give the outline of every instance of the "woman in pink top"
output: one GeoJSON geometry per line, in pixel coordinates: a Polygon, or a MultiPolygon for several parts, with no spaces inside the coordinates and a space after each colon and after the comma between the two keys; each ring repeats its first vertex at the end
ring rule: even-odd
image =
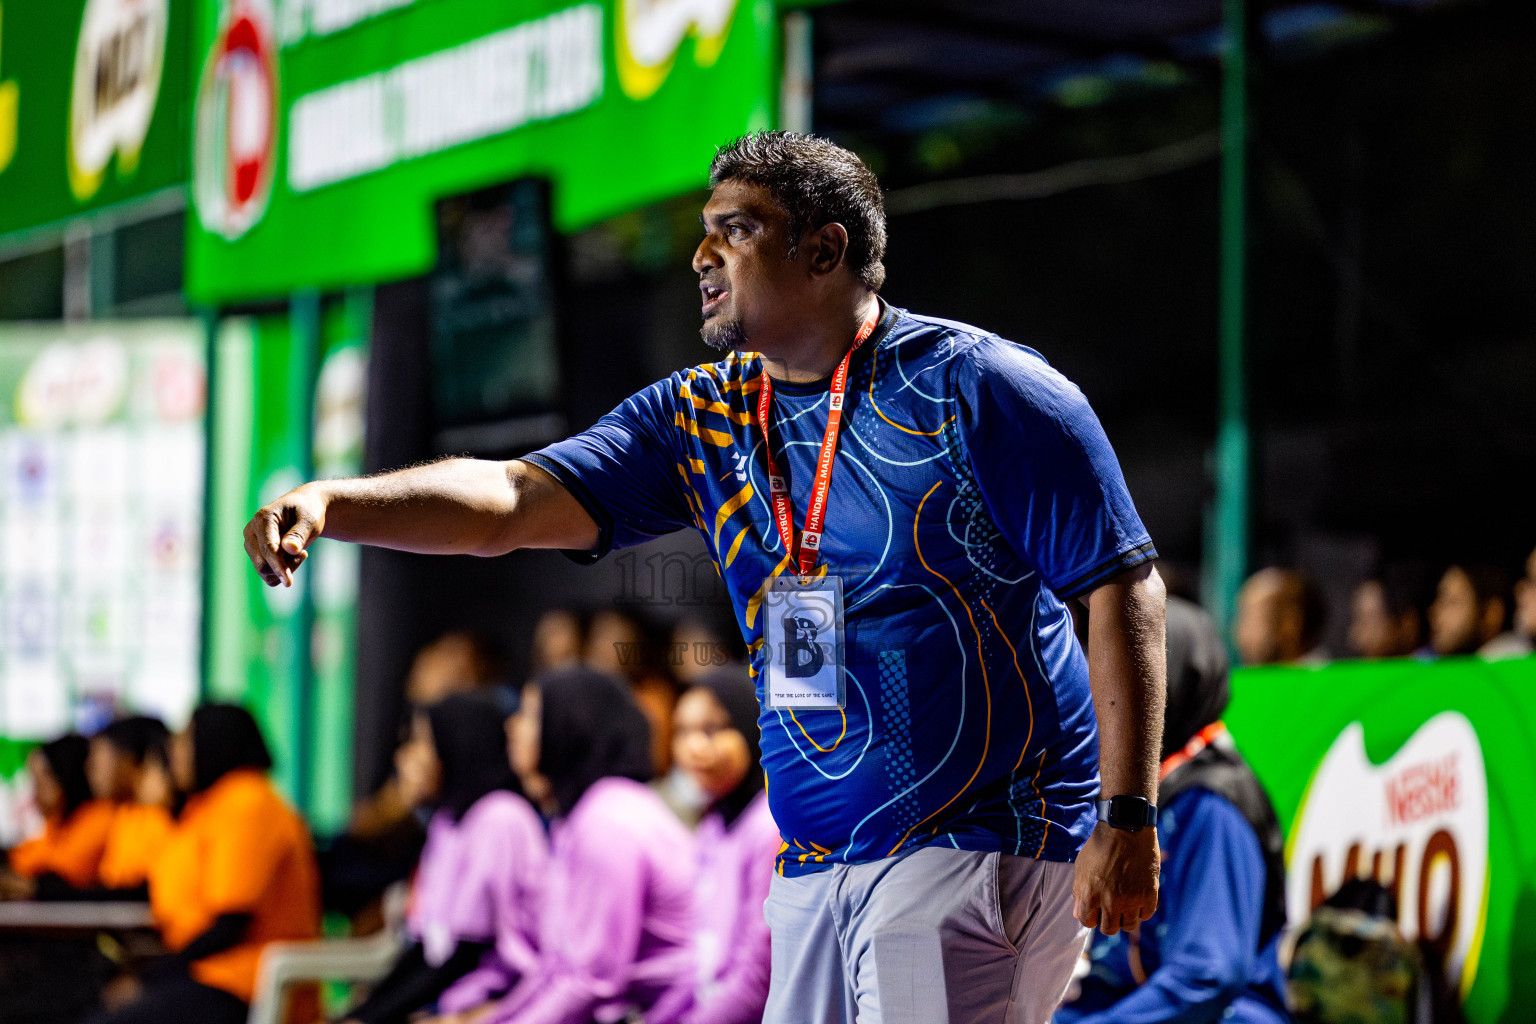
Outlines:
{"type": "Polygon", "coordinates": [[[526,792],[551,818],[551,857],[539,919],[539,962],[505,999],[452,1019],[500,1024],[587,1024],[641,1016],[649,1024],[675,1024],[690,1005],[693,973],[690,951],[693,837],[645,782],[652,772],[649,726],[623,681],[587,668],[548,671],[524,689],[520,708],[508,723],[512,762],[526,792]]]}
{"type": "Polygon", "coordinates": [[[757,697],[745,667],[712,671],[683,695],[674,712],[674,761],[696,781],[711,802],[697,832],[699,870],[695,884],[694,919],[695,984],[694,1005],[684,1019],[687,1024],[757,1024],[761,1019],[768,990],[771,963],[769,931],[762,910],[782,840],[768,810],[760,752],[757,697]]]}
{"type": "Polygon", "coordinates": [[[544,827],[532,805],[516,792],[518,784],[507,760],[503,712],[492,697],[479,694],[455,694],[414,715],[411,738],[397,756],[397,773],[404,795],[413,805],[435,807],[413,885],[407,928],[412,941],[391,971],[347,1018],[358,1024],[403,1024],[413,1012],[437,1003],[451,1009],[476,1004],[506,992],[535,965],[536,904],[549,858],[544,827]]]}

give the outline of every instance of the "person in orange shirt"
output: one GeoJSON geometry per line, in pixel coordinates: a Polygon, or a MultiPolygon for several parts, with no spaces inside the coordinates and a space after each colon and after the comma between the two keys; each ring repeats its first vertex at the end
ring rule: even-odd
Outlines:
{"type": "Polygon", "coordinates": [[[319,883],[312,843],[303,821],[279,796],[266,775],[272,761],[254,719],[241,707],[208,704],[195,711],[188,727],[171,739],[170,752],[171,775],[189,797],[149,874],[150,904],[170,954],[147,969],[133,998],[93,1019],[101,1024],[244,1024],[262,949],[270,941],[316,938],[319,930],[319,883]]]}
{"type": "Polygon", "coordinates": [[[44,833],[9,850],[9,867],[0,873],[0,898],[15,899],[45,898],[74,889],[83,889],[94,883],[114,813],[112,802],[93,799],[85,771],[90,743],[83,736],[68,734],[40,747],[28,756],[27,768],[33,783],[35,801],[45,820],[44,833]]]}
{"type": "Polygon", "coordinates": [[[95,898],[147,897],[147,872],[171,832],[173,793],[166,758],[168,732],[158,718],[135,716],[116,720],[92,738],[87,770],[95,796],[115,801],[117,807],[98,872],[99,888],[92,893],[95,898]]]}

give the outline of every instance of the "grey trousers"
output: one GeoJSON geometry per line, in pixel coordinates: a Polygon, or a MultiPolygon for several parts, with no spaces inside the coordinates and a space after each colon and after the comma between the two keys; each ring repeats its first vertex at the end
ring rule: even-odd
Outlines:
{"type": "Polygon", "coordinates": [[[859,865],[839,865],[809,876],[773,878],[764,913],[772,934],[772,977],[763,1024],[1046,1024],[1061,999],[1089,932],[1072,916],[1073,865],[999,854],[928,847],[900,856],[859,865]]]}

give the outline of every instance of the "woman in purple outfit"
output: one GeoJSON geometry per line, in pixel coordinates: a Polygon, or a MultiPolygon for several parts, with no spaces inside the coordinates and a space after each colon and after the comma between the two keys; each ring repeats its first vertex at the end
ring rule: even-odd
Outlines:
{"type": "Polygon", "coordinates": [[[356,1024],[403,1024],[413,1012],[440,1002],[445,1007],[473,1005],[505,992],[536,964],[535,941],[537,900],[549,857],[543,824],[532,806],[517,792],[518,782],[508,763],[503,711],[490,696],[458,693],[414,714],[411,737],[397,756],[398,779],[413,805],[435,807],[415,878],[407,921],[411,942],[389,973],[347,1018],[356,1024]]]}
{"type": "Polygon", "coordinates": [[[674,760],[704,791],[711,803],[697,831],[699,873],[695,885],[694,919],[695,987],[693,1007],[684,1018],[686,1024],[757,1024],[761,1019],[768,990],[771,963],[769,931],[762,913],[781,840],[767,805],[759,742],[758,701],[745,666],[712,671],[683,695],[674,712],[674,760]]]}
{"type": "Polygon", "coordinates": [[[576,668],[543,673],[524,689],[520,710],[508,721],[512,763],[527,793],[551,819],[551,857],[539,913],[539,962],[504,999],[444,1020],[493,1024],[585,1024],[643,1018],[649,1024],[676,1024],[691,1004],[693,971],[690,943],[694,857],[692,837],[646,782],[652,774],[649,726],[623,681],[590,669],[576,668]]]}

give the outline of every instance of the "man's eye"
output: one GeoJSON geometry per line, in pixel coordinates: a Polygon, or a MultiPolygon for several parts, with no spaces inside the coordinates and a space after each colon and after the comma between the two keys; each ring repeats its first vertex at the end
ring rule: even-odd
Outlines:
{"type": "Polygon", "coordinates": [[[727,226],[726,230],[728,237],[739,237],[745,233],[744,229],[740,225],[732,224],[727,226]]]}

